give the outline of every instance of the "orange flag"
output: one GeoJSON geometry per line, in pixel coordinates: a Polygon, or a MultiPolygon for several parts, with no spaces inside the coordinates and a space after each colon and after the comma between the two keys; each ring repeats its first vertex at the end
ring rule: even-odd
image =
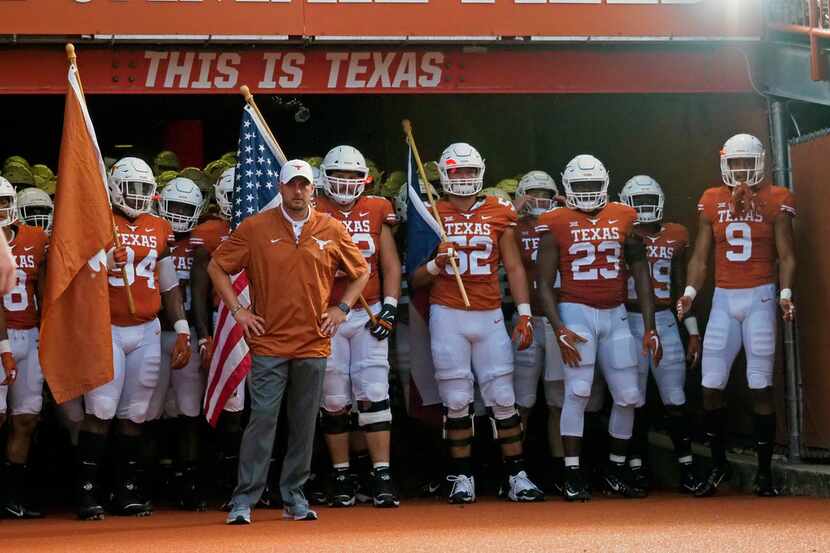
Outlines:
{"type": "Polygon", "coordinates": [[[112,240],[111,211],[106,185],[106,174],[93,126],[86,106],[77,68],[73,63],[69,69],[55,203],[54,223],[48,254],[45,294],[41,323],[39,356],[45,378],[56,401],[63,403],[112,380],[113,372],[110,314],[105,250],[112,240]]]}

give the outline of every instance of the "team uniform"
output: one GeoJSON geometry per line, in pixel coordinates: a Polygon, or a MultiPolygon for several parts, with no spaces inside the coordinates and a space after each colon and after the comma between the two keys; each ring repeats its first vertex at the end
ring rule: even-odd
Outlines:
{"type": "Polygon", "coordinates": [[[167,248],[171,230],[169,222],[150,214],[142,214],[132,221],[115,212],[114,218],[121,241],[127,252],[127,262],[123,270],[130,285],[136,313],[132,315],[129,310],[122,271],[109,271],[109,289],[112,332],[114,380],[84,394],[85,412],[103,420],[117,418],[139,423],[146,421],[151,398],[158,384],[161,358],[160,325],[157,315],[161,306],[161,295],[159,290],[157,260],[167,248]]]}
{"type": "Polygon", "coordinates": [[[559,314],[563,324],[587,341],[576,346],[581,358],[579,367],[564,366],[565,390],[561,421],[561,436],[583,437],[584,410],[590,398],[596,363],[600,366],[614,401],[609,427],[610,436],[625,440],[630,438],[633,422],[633,408],[642,401],[638,383],[637,346],[627,321],[628,315],[624,305],[626,297],[626,275],[623,258],[623,245],[637,218],[635,210],[619,203],[610,203],[593,215],[573,209],[557,209],[542,215],[538,222],[539,232],[552,232],[558,242],[561,283],[558,301],[559,314]]]}
{"type": "Polygon", "coordinates": [[[38,356],[39,330],[39,310],[37,292],[40,269],[46,258],[48,236],[41,228],[22,224],[11,226],[17,233],[9,245],[16,264],[17,279],[15,287],[3,297],[3,307],[5,314],[8,337],[17,368],[17,377],[10,386],[0,386],[0,413],[8,412],[12,415],[35,415],[41,413],[42,405],[43,375],[38,356]]]}
{"type": "Polygon", "coordinates": [[[465,308],[451,267],[447,265],[434,281],[430,293],[430,334],[436,381],[443,404],[450,411],[466,410],[474,399],[474,374],[480,388],[482,399],[487,407],[513,408],[516,402],[512,378],[513,370],[512,347],[503,320],[498,272],[500,258],[499,241],[505,229],[516,227],[517,216],[512,203],[487,195],[466,212],[459,211],[447,200],[438,201],[437,206],[449,242],[453,243],[459,256],[458,268],[464,283],[470,303],[470,309],[465,308]]]}
{"type": "MultiPolygon", "coordinates": [[[[158,384],[151,400],[147,420],[155,420],[162,416],[171,417],[181,416],[196,417],[200,415],[205,385],[205,381],[200,369],[201,362],[196,341],[191,341],[192,354],[187,365],[177,370],[171,370],[171,361],[177,335],[172,326],[173,322],[164,320],[161,335],[161,358],[158,384]]],[[[170,252],[180,283],[181,294],[187,318],[192,321],[191,304],[190,272],[193,261],[193,252],[205,243],[201,237],[193,235],[195,229],[191,233],[179,236],[172,234],[167,238],[170,252]]],[[[195,329],[191,328],[191,333],[195,336],[195,329]]]]}
{"type": "Polygon", "coordinates": [[[703,343],[702,364],[702,383],[705,388],[724,390],[727,384],[732,365],[743,344],[747,360],[747,381],[750,389],[762,389],[772,386],[776,335],[778,302],[776,261],[777,255],[774,234],[774,222],[779,213],[795,216],[795,199],[789,190],[775,186],[767,186],[760,189],[754,197],[755,208],[740,215],[733,214],[729,207],[733,191],[723,185],[705,191],[698,204],[698,210],[712,225],[715,248],[715,273],[716,287],[703,343]]]}
{"type": "MultiPolygon", "coordinates": [[[[644,405],[649,371],[653,374],[663,403],[667,406],[680,406],[685,404],[686,400],[684,391],[686,367],[685,354],[673,308],[671,293],[671,269],[674,256],[688,247],[689,239],[688,230],[682,225],[671,223],[665,223],[656,234],[643,236],[655,298],[655,323],[657,332],[660,337],[663,350],[663,356],[659,365],[652,368],[650,355],[639,354],[639,389],[642,397],[637,407],[644,405]]],[[[639,310],[635,285],[633,276],[628,278],[628,317],[630,328],[638,344],[642,343],[645,332],[643,317],[639,310]]]]}
{"type": "MultiPolygon", "coordinates": [[[[362,309],[354,309],[332,338],[331,353],[327,361],[322,407],[325,411],[335,413],[352,405],[353,401],[368,401],[374,403],[389,402],[388,379],[389,373],[388,340],[377,340],[366,326],[370,316],[362,309]]],[[[362,293],[373,314],[378,315],[382,298],[379,264],[380,255],[381,233],[383,225],[394,226],[398,222],[392,205],[385,198],[373,196],[360,196],[348,211],[326,197],[317,197],[316,209],[331,216],[343,224],[369,265],[370,278],[362,293]]],[[[339,304],[349,279],[343,275],[335,278],[329,305],[334,306],[339,304]]],[[[376,413],[358,413],[358,426],[366,426],[376,413]]]]}

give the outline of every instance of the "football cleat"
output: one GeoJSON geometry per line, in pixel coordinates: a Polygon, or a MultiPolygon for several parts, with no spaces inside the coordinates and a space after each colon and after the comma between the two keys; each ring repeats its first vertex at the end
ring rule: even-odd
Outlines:
{"type": "Polygon", "coordinates": [[[374,470],[372,486],[373,490],[373,506],[382,508],[387,507],[399,507],[400,501],[394,483],[391,476],[391,471],[387,468],[383,468],[374,470]]]}
{"type": "Polygon", "coordinates": [[[650,488],[650,481],[648,472],[643,465],[636,467],[629,467],[629,476],[631,485],[636,488],[647,490],[650,488]]]}
{"type": "Polygon", "coordinates": [[[605,468],[602,477],[602,481],[605,489],[605,493],[611,495],[617,495],[626,498],[643,498],[647,496],[647,491],[632,484],[629,478],[626,478],[625,467],[610,462],[605,468]]]}
{"type": "Polygon", "coordinates": [[[366,471],[367,472],[353,473],[351,474],[355,492],[356,503],[361,504],[367,504],[373,502],[372,490],[373,482],[373,477],[370,472],[366,471]]]}
{"type": "Polygon", "coordinates": [[[137,486],[133,481],[125,480],[120,483],[115,493],[114,500],[114,508],[115,514],[123,516],[148,516],[152,514],[152,508],[148,502],[142,498],[137,486]]]}
{"type": "Polygon", "coordinates": [[[563,496],[566,501],[587,501],[591,500],[592,496],[590,487],[588,483],[584,478],[581,468],[577,466],[573,467],[566,467],[564,471],[564,479],[563,496]]]}
{"type": "Polygon", "coordinates": [[[680,492],[686,494],[693,494],[701,484],[695,473],[693,463],[680,464],[681,475],[680,482],[680,492]]]}
{"type": "Polygon", "coordinates": [[[104,517],[104,509],[97,497],[95,485],[90,481],[84,481],[79,484],[78,495],[78,515],[81,520],[102,520],[104,517]]]}
{"type": "Polygon", "coordinates": [[[448,498],[449,503],[454,504],[466,504],[475,502],[476,497],[475,492],[475,484],[474,477],[461,474],[462,475],[447,475],[447,481],[453,483],[448,498]]]}
{"type": "Polygon", "coordinates": [[[754,482],[754,494],[761,497],[776,497],[780,495],[780,490],[774,487],[773,483],[773,479],[771,471],[760,470],[756,475],[754,482]]]}
{"type": "Polygon", "coordinates": [[[335,470],[332,476],[332,494],[330,500],[330,507],[349,507],[354,506],[356,501],[354,483],[349,472],[345,470],[341,471],[335,470]]]}
{"type": "Polygon", "coordinates": [[[717,489],[725,479],[728,481],[731,476],[731,466],[727,463],[721,466],[717,465],[714,466],[704,481],[702,481],[694,493],[695,497],[707,497],[715,495],[717,489]]]}
{"type": "Polygon", "coordinates": [[[438,479],[430,479],[425,482],[419,487],[419,493],[420,497],[434,497],[440,494],[441,487],[442,485],[442,481],[438,479]]]}
{"type": "Polygon", "coordinates": [[[40,510],[29,505],[24,501],[26,494],[26,469],[23,465],[7,463],[4,469],[5,476],[4,481],[4,488],[0,492],[3,498],[0,504],[0,517],[18,519],[41,518],[44,517],[40,510]]]}
{"type": "Polygon", "coordinates": [[[207,508],[207,503],[198,486],[197,479],[197,470],[193,467],[187,467],[183,473],[180,481],[181,486],[179,496],[179,505],[181,509],[199,512],[204,512],[207,508]]]}
{"type": "Polygon", "coordinates": [[[508,477],[509,489],[506,497],[511,501],[518,502],[529,502],[544,501],[544,494],[529,478],[525,471],[521,471],[514,475],[508,477]]]}
{"type": "Polygon", "coordinates": [[[321,476],[315,473],[311,473],[307,481],[305,492],[311,504],[318,505],[328,505],[329,499],[326,489],[326,484],[321,476]]]}

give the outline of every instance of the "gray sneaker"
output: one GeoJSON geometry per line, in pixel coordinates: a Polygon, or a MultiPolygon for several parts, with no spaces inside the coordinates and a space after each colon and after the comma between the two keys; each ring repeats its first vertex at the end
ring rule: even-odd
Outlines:
{"type": "Polygon", "coordinates": [[[290,492],[290,500],[283,499],[283,519],[296,521],[313,520],[317,520],[317,513],[309,508],[309,504],[303,493],[302,489],[295,489],[290,492]]]}
{"type": "Polygon", "coordinates": [[[231,525],[246,525],[251,523],[251,508],[246,505],[233,505],[226,519],[226,524],[231,525]]]}
{"type": "Polygon", "coordinates": [[[299,510],[295,511],[288,508],[285,508],[283,512],[283,519],[287,520],[298,521],[312,521],[318,519],[317,513],[313,510],[307,508],[304,510],[299,510]]]}

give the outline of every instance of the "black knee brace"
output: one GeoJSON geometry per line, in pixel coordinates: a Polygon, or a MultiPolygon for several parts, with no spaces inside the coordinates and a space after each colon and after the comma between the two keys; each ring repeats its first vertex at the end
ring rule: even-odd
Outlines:
{"type": "Polygon", "coordinates": [[[494,439],[500,444],[505,444],[521,442],[523,439],[523,431],[521,418],[518,412],[505,419],[496,419],[491,409],[490,412],[490,420],[494,439]],[[499,430],[509,430],[518,428],[519,432],[515,435],[503,437],[499,437],[499,430]]]}
{"type": "Polygon", "coordinates": [[[348,412],[338,413],[331,413],[321,409],[321,430],[326,434],[341,434],[350,432],[352,428],[350,421],[350,416],[348,412]]]}
{"type": "Polygon", "coordinates": [[[450,418],[448,415],[449,411],[447,407],[443,407],[443,437],[448,443],[449,447],[464,447],[472,444],[475,432],[474,425],[474,411],[471,404],[468,408],[468,415],[458,418],[450,418]],[[471,434],[468,438],[456,439],[449,438],[449,430],[470,430],[471,434]]]}
{"type": "Polygon", "coordinates": [[[370,402],[365,408],[362,406],[363,402],[359,404],[358,423],[359,428],[365,432],[370,432],[391,431],[392,414],[390,408],[390,403],[387,398],[386,400],[375,402],[370,402]]]}

